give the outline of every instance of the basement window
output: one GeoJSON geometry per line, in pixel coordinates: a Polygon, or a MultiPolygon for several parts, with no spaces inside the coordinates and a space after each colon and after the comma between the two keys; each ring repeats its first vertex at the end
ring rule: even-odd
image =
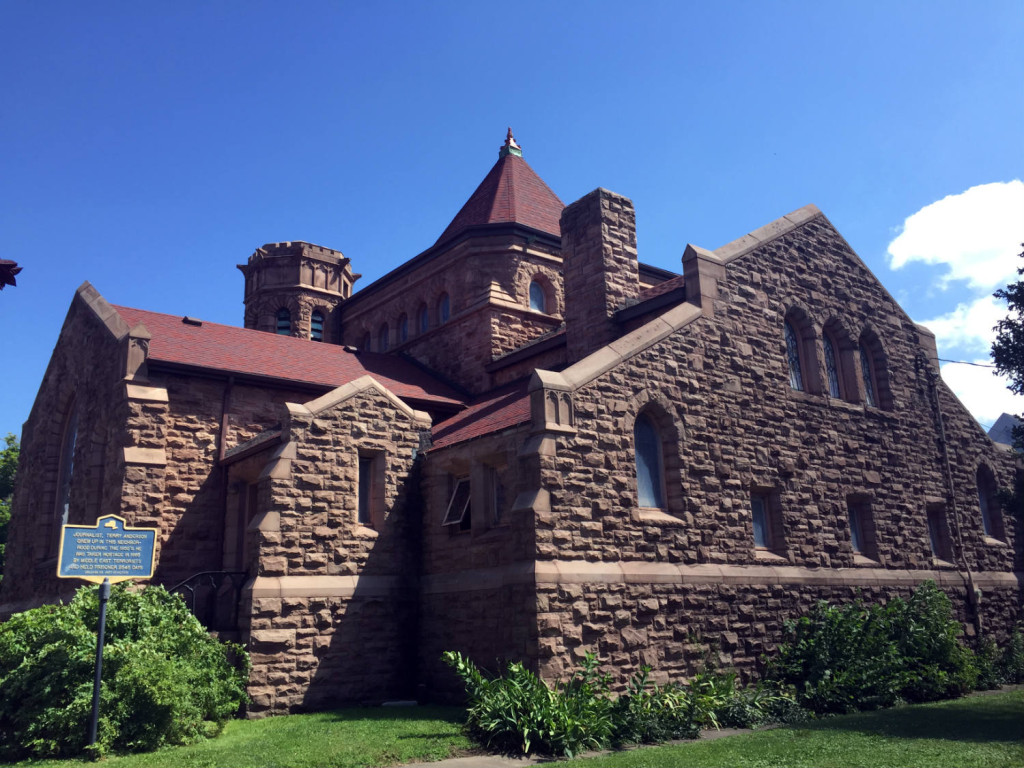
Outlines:
{"type": "Polygon", "coordinates": [[[469,530],[471,526],[471,501],[470,484],[468,476],[455,479],[449,499],[445,517],[442,523],[443,526],[459,525],[459,530],[469,530]]]}

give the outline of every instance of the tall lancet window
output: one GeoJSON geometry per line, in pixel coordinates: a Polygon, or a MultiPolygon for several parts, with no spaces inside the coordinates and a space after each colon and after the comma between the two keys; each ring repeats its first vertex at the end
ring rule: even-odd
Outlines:
{"type": "Polygon", "coordinates": [[[785,336],[791,387],[795,390],[804,390],[799,344],[799,340],[793,327],[789,321],[785,321],[785,336]]]}
{"type": "Polygon", "coordinates": [[[656,426],[646,414],[639,414],[634,425],[634,439],[639,507],[665,508],[664,475],[661,436],[656,426]]]}
{"type": "Polygon", "coordinates": [[[74,456],[77,438],[78,424],[77,408],[73,405],[64,427],[60,461],[60,469],[58,481],[58,490],[56,514],[60,521],[60,525],[68,525],[69,517],[70,495],[74,464],[74,456]]]}
{"type": "Polygon", "coordinates": [[[870,406],[877,407],[877,401],[875,387],[875,377],[872,362],[868,352],[862,342],[859,348],[860,363],[866,403],[870,406]]]}
{"type": "Polygon", "coordinates": [[[832,398],[841,398],[840,380],[836,349],[831,337],[826,334],[823,337],[823,341],[827,376],[829,393],[832,398]]]}

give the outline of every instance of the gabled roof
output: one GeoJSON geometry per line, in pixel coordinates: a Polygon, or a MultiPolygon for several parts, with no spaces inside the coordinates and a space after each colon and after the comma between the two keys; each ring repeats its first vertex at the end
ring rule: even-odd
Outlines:
{"type": "Polygon", "coordinates": [[[343,347],[260,331],[201,321],[185,320],[181,317],[125,307],[113,307],[130,328],[142,323],[152,336],[149,347],[148,361],[270,379],[298,384],[337,387],[369,374],[400,398],[449,406],[461,406],[465,400],[456,390],[435,378],[413,363],[396,356],[364,352],[354,353],[343,347]]]}
{"type": "Polygon", "coordinates": [[[476,190],[437,240],[439,244],[469,228],[489,224],[516,223],[560,237],[560,217],[564,204],[523,159],[510,130],[505,144],[500,150],[498,160],[476,190]]]}
{"type": "Polygon", "coordinates": [[[522,424],[531,420],[530,397],[528,390],[529,380],[525,379],[496,389],[480,397],[467,408],[454,416],[436,425],[432,430],[433,449],[443,448],[478,437],[522,424]]]}

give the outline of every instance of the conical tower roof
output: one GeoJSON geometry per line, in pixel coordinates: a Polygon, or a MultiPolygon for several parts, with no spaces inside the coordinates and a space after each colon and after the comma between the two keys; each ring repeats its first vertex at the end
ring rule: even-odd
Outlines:
{"type": "Polygon", "coordinates": [[[469,228],[491,224],[516,223],[560,237],[560,217],[564,204],[526,162],[509,128],[505,143],[499,150],[499,158],[487,175],[438,239],[436,243],[442,243],[469,228]]]}

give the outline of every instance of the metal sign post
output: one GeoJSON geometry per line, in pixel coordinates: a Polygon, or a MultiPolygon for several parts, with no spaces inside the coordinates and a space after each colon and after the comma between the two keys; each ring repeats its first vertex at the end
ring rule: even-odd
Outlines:
{"type": "Polygon", "coordinates": [[[89,732],[89,746],[96,744],[98,724],[102,668],[102,654],[105,637],[106,611],[112,583],[137,578],[151,578],[154,569],[156,529],[127,527],[124,519],[113,514],[99,518],[95,526],[63,525],[58,565],[58,578],[77,578],[99,584],[99,615],[92,708],[89,732]]]}
{"type": "Polygon", "coordinates": [[[96,741],[98,725],[102,668],[102,653],[105,635],[106,609],[110,594],[110,581],[107,577],[99,586],[99,611],[98,632],[95,662],[95,672],[90,725],[89,732],[89,746],[94,745],[96,741]]]}

